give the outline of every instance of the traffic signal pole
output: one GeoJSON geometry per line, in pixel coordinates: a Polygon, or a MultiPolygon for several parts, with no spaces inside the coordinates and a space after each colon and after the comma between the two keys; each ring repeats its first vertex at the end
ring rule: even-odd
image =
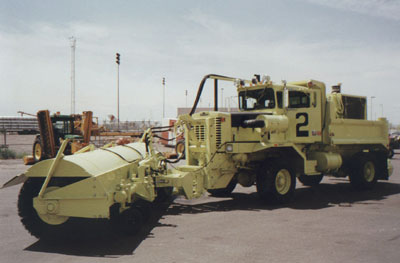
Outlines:
{"type": "Polygon", "coordinates": [[[120,58],[120,54],[118,53],[116,53],[117,72],[117,115],[118,127],[118,131],[120,131],[120,123],[119,106],[119,74],[120,58]]]}

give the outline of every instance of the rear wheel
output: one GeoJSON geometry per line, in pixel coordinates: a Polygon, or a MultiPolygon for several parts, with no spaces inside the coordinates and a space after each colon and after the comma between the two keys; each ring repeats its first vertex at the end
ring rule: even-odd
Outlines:
{"type": "Polygon", "coordinates": [[[323,179],[323,175],[314,175],[310,176],[304,175],[300,175],[298,178],[301,183],[306,186],[315,186],[319,184],[322,180],[323,179]]]}
{"type": "Polygon", "coordinates": [[[40,137],[37,137],[34,142],[33,147],[33,157],[35,162],[38,162],[42,160],[44,155],[43,153],[43,149],[41,144],[41,140],[40,137]]]}
{"type": "Polygon", "coordinates": [[[259,194],[260,198],[270,203],[279,204],[287,203],[293,199],[295,190],[296,180],[294,173],[288,165],[284,163],[274,163],[270,162],[262,167],[258,172],[256,185],[258,194],[259,194]]]}
{"type": "Polygon", "coordinates": [[[372,155],[370,154],[363,154],[356,157],[353,165],[350,172],[349,178],[351,183],[354,188],[362,190],[368,189],[372,189],[375,184],[376,184],[377,180],[377,169],[376,164],[372,155]]]}

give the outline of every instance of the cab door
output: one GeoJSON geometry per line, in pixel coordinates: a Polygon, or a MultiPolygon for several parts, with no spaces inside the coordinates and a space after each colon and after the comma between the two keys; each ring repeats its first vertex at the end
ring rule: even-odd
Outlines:
{"type": "Polygon", "coordinates": [[[289,119],[289,130],[288,134],[289,136],[288,140],[297,143],[308,143],[321,142],[322,138],[321,116],[321,101],[320,90],[289,90],[289,104],[287,110],[287,115],[289,119]]]}

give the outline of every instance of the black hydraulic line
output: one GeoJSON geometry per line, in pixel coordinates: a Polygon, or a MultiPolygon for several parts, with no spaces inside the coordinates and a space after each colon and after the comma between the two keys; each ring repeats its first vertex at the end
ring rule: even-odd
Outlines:
{"type": "Polygon", "coordinates": [[[121,145],[121,146],[129,148],[133,150],[138,153],[141,157],[143,159],[144,158],[141,152],[134,148],[127,145],[121,145]]]}
{"type": "Polygon", "coordinates": [[[157,130],[151,132],[154,133],[167,132],[172,131],[172,129],[168,129],[164,130],[157,130]]]}
{"type": "Polygon", "coordinates": [[[214,79],[214,111],[218,111],[218,80],[216,79],[214,79]]]}
{"type": "MultiPolygon", "coordinates": [[[[195,112],[201,96],[205,83],[208,78],[214,77],[219,78],[217,77],[230,79],[234,80],[234,78],[220,75],[213,74],[209,74],[205,76],[204,76],[201,82],[200,83],[196,97],[195,101],[191,110],[189,114],[189,115],[193,115],[195,112]]],[[[217,103],[216,106],[218,107],[217,103]]],[[[217,100],[217,98],[214,99],[217,100]]]]}
{"type": "Polygon", "coordinates": [[[175,126],[173,125],[169,125],[171,126],[166,126],[152,127],[149,129],[154,130],[161,129],[172,128],[175,126]]]}
{"type": "Polygon", "coordinates": [[[153,135],[153,137],[158,138],[165,141],[172,141],[176,139],[176,137],[169,139],[167,139],[157,135],[153,135]]]}
{"type": "Polygon", "coordinates": [[[165,163],[166,162],[171,164],[176,163],[183,159],[183,155],[184,157],[183,153],[182,155],[180,155],[177,159],[172,161],[168,159],[165,159],[165,163]]]}
{"type": "MultiPolygon", "coordinates": [[[[138,160],[136,159],[135,159],[131,161],[129,161],[120,154],[110,150],[106,148],[99,148],[102,150],[107,151],[114,154],[123,160],[129,163],[133,163],[134,162],[138,160]]],[[[142,156],[141,153],[140,155],[142,156]]],[[[131,148],[130,146],[129,148],[131,148]]],[[[143,157],[142,158],[143,160],[143,157]]]]}

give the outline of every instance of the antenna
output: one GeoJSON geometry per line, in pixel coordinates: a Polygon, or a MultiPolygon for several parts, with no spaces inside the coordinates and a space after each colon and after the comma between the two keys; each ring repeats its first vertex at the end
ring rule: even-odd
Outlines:
{"type": "Polygon", "coordinates": [[[72,36],[68,39],[70,40],[71,50],[71,114],[75,114],[75,54],[76,42],[76,38],[73,36],[72,36]]]}

